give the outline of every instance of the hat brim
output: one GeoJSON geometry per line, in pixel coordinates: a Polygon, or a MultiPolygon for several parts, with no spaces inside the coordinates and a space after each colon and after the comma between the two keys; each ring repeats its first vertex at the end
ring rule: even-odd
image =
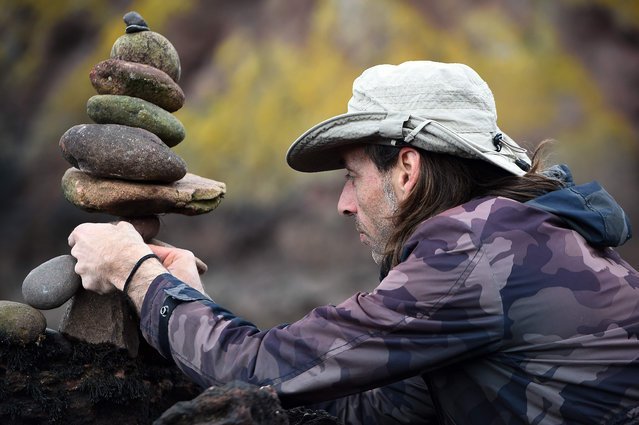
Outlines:
{"type": "MultiPolygon", "coordinates": [[[[385,112],[356,112],[335,116],[312,127],[299,137],[290,147],[286,155],[287,162],[291,168],[301,172],[315,172],[344,169],[343,152],[348,147],[359,144],[387,141],[389,136],[381,134],[380,124],[389,115],[385,112]]],[[[468,133],[461,135],[450,130],[437,122],[436,124],[417,133],[411,144],[427,151],[445,153],[463,157],[485,160],[513,174],[521,176],[526,172],[514,162],[518,158],[529,164],[530,160],[523,152],[509,157],[500,152],[483,149],[486,144],[486,138],[492,139],[492,135],[486,134],[468,133]]],[[[410,117],[405,126],[403,136],[407,135],[426,118],[410,117]]],[[[504,136],[509,143],[516,145],[514,141],[504,134],[504,136]]]]}

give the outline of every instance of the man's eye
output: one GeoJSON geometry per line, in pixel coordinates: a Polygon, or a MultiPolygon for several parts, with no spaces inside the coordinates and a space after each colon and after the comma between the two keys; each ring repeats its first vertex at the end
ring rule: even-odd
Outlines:
{"type": "Polygon", "coordinates": [[[352,174],[348,173],[345,175],[345,179],[348,181],[349,180],[353,180],[354,178],[354,176],[352,174]]]}

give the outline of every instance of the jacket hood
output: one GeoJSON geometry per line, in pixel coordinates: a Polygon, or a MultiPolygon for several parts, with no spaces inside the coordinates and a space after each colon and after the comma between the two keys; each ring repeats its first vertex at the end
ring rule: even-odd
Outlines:
{"type": "Polygon", "coordinates": [[[599,247],[615,247],[621,245],[631,238],[631,227],[628,217],[620,206],[604,188],[597,181],[579,185],[574,184],[572,175],[568,167],[564,164],[553,166],[544,172],[547,176],[563,181],[565,188],[551,192],[525,203],[558,216],[571,228],[584,237],[589,244],[599,247]]]}

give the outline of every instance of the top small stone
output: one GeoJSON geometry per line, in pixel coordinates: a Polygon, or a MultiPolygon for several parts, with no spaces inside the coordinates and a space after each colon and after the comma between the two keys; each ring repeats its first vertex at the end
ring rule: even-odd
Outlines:
{"type": "Polygon", "coordinates": [[[123,19],[126,26],[125,33],[132,33],[151,30],[145,21],[140,14],[134,11],[131,11],[124,15],[123,19]]]}

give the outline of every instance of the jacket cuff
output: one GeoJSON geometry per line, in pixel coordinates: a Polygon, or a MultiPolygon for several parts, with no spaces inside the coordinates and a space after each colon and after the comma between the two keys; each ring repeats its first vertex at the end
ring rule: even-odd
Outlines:
{"type": "Polygon", "coordinates": [[[170,319],[174,309],[183,302],[187,302],[203,300],[210,300],[207,296],[190,287],[170,274],[166,273],[156,277],[152,282],[145,296],[141,311],[140,329],[147,342],[159,351],[161,355],[168,359],[172,359],[168,332],[170,319]]]}

